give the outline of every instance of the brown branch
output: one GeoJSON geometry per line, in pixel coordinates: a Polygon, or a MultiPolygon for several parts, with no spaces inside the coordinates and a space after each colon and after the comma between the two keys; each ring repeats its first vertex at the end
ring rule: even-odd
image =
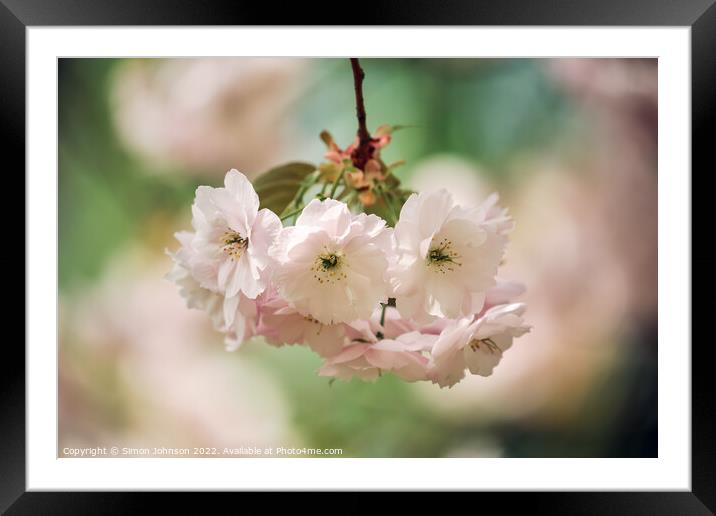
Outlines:
{"type": "Polygon", "coordinates": [[[365,109],[362,84],[365,74],[359,63],[358,58],[350,58],[354,79],[354,84],[356,103],[356,113],[358,121],[358,128],[357,133],[359,141],[358,145],[351,155],[354,166],[363,170],[367,161],[372,158],[373,150],[371,144],[372,140],[366,124],[366,113],[365,109]]]}

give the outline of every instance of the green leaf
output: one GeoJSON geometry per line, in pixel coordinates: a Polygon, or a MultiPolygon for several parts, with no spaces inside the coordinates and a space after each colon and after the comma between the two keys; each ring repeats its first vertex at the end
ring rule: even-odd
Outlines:
{"type": "Polygon", "coordinates": [[[308,176],[316,170],[316,166],[312,164],[300,162],[292,162],[271,169],[257,177],[253,182],[254,188],[259,196],[260,202],[260,208],[267,208],[279,214],[286,208],[293,199],[308,176]]]}

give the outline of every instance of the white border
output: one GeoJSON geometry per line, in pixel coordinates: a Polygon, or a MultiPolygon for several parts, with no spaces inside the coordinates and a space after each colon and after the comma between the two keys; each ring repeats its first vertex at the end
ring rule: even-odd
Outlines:
{"type": "Polygon", "coordinates": [[[690,28],[360,28],[59,28],[33,27],[27,29],[27,250],[29,259],[27,321],[27,489],[304,489],[311,488],[344,489],[443,489],[690,490],[690,214],[690,28]],[[57,397],[56,315],[57,255],[46,251],[57,248],[56,233],[48,230],[57,223],[57,57],[66,56],[202,56],[207,55],[344,56],[462,56],[469,57],[634,56],[659,58],[659,341],[658,459],[109,459],[56,459],[57,397]]]}

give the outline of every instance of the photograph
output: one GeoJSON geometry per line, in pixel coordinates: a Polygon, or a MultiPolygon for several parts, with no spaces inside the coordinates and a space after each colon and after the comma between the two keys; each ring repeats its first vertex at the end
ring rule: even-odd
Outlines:
{"type": "Polygon", "coordinates": [[[57,57],[57,459],[81,459],[410,458],[659,458],[658,391],[659,197],[659,60],[655,57],[358,57],[57,57]]]}
{"type": "Polygon", "coordinates": [[[0,441],[0,514],[141,514],[154,499],[176,514],[206,513],[210,497],[294,493],[338,494],[343,512],[366,512],[371,493],[405,492],[423,510],[421,493],[465,493],[485,510],[561,515],[704,515],[716,511],[713,382],[708,340],[697,335],[710,303],[697,300],[712,284],[693,229],[708,222],[702,172],[713,151],[716,0],[697,0],[676,6],[669,0],[538,2],[526,10],[521,1],[394,4],[383,9],[355,9],[349,24],[333,25],[310,16],[312,6],[200,5],[193,0],[153,3],[74,0],[0,0],[0,108],[7,179],[24,180],[25,345],[6,345],[0,404],[5,423],[0,441]]]}

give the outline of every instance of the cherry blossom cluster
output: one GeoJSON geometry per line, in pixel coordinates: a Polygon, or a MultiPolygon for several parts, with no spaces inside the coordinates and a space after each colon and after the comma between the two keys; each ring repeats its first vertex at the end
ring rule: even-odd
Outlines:
{"type": "MultiPolygon", "coordinates": [[[[259,196],[246,176],[232,169],[226,175],[223,187],[198,186],[192,209],[192,231],[176,233],[181,248],[171,254],[175,265],[168,277],[177,284],[189,307],[207,311],[215,328],[224,334],[227,348],[233,350],[254,336],[275,347],[291,344],[306,345],[325,360],[317,374],[342,379],[357,377],[371,381],[389,372],[407,381],[430,381],[443,387],[456,385],[467,373],[489,376],[515,338],[530,331],[523,318],[525,304],[514,301],[525,289],[519,284],[496,279],[514,221],[492,196],[479,206],[459,206],[446,190],[408,195],[392,227],[380,216],[357,210],[345,202],[319,194],[298,211],[294,225],[287,225],[270,209],[260,207],[259,196]]],[[[335,147],[335,163],[342,163],[341,151],[335,147]]],[[[367,181],[366,174],[353,181],[367,181]]]]}

